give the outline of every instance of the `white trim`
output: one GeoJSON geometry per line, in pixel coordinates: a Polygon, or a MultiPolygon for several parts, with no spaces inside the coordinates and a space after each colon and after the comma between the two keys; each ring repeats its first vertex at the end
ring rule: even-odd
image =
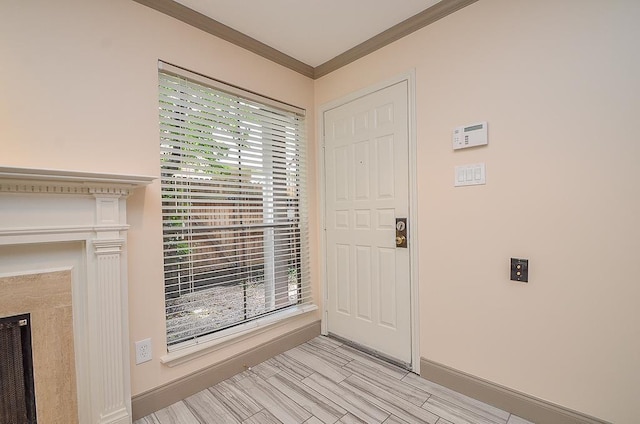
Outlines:
{"type": "Polygon", "coordinates": [[[409,134],[409,183],[410,187],[409,200],[409,240],[411,240],[410,259],[411,266],[410,271],[411,290],[412,346],[412,371],[418,374],[420,373],[420,355],[419,282],[419,255],[418,220],[417,171],[417,159],[416,84],[415,70],[413,68],[408,74],[408,112],[409,134]]]}
{"type": "Polygon", "coordinates": [[[18,228],[4,229],[0,229],[0,237],[6,236],[23,235],[27,234],[32,235],[40,235],[42,236],[56,234],[65,234],[80,233],[102,231],[126,231],[129,229],[129,225],[90,225],[86,226],[71,226],[49,227],[18,228]]]}
{"type": "Polygon", "coordinates": [[[327,304],[326,293],[328,292],[326,276],[326,259],[325,174],[324,151],[325,146],[324,137],[324,115],[327,111],[404,81],[408,82],[408,95],[409,155],[409,208],[410,272],[411,308],[411,370],[419,374],[420,366],[419,315],[418,235],[417,166],[416,108],[415,99],[416,81],[415,70],[411,70],[384,81],[359,90],[319,106],[317,114],[317,136],[319,141],[317,150],[318,176],[320,195],[321,253],[319,272],[323,304],[322,308],[321,331],[324,335],[328,335],[327,320],[327,304]]]}
{"type": "Polygon", "coordinates": [[[155,177],[135,175],[124,175],[43,169],[8,167],[0,167],[0,192],[29,193],[87,195],[99,194],[119,196],[128,196],[134,189],[151,183],[155,177]]]}
{"type": "Polygon", "coordinates": [[[199,337],[193,341],[184,342],[171,347],[169,353],[160,358],[161,363],[170,367],[176,366],[210,353],[232,344],[236,343],[261,333],[276,326],[285,324],[287,319],[291,318],[314,311],[318,309],[317,305],[311,304],[292,307],[240,325],[206,336],[199,337]]]}
{"type": "Polygon", "coordinates": [[[325,154],[324,113],[329,109],[322,106],[318,109],[317,116],[317,141],[317,178],[319,189],[319,203],[320,235],[319,239],[320,243],[320,263],[318,269],[318,276],[321,283],[320,290],[320,296],[322,304],[321,319],[321,335],[328,335],[327,318],[328,311],[327,307],[328,299],[328,294],[326,276],[326,219],[325,215],[326,211],[325,206],[326,201],[325,196],[326,187],[325,186],[325,154]]]}
{"type": "Polygon", "coordinates": [[[27,276],[35,274],[40,274],[69,271],[73,273],[75,267],[68,265],[64,265],[47,268],[21,269],[18,271],[0,273],[0,278],[5,278],[16,277],[27,276]]]}

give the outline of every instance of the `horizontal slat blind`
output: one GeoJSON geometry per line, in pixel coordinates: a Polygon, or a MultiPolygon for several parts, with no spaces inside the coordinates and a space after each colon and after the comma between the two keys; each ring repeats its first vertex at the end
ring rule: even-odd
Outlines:
{"type": "Polygon", "coordinates": [[[238,88],[232,94],[216,87],[216,82],[203,83],[204,77],[193,78],[159,70],[160,145],[165,295],[168,345],[182,345],[203,336],[244,323],[283,309],[311,303],[308,249],[308,220],[306,198],[306,150],[304,116],[291,110],[261,103],[238,95],[238,88]]]}

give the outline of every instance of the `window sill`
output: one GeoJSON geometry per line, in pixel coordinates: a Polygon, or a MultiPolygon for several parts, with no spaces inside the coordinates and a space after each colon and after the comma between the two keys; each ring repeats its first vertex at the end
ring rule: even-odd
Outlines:
{"type": "Polygon", "coordinates": [[[285,324],[287,319],[317,310],[317,305],[307,305],[299,306],[275,313],[253,321],[207,336],[198,339],[194,341],[185,342],[172,347],[173,350],[160,358],[160,362],[169,367],[173,367],[205,355],[212,352],[249,338],[275,327],[279,325],[285,324]]]}

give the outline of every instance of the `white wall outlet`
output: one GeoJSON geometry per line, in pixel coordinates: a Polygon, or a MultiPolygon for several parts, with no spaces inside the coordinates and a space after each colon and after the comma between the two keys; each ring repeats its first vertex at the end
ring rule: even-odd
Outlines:
{"type": "Polygon", "coordinates": [[[151,340],[152,339],[148,338],[143,340],[135,342],[136,358],[136,365],[139,364],[150,361],[152,358],[152,345],[151,340]]]}

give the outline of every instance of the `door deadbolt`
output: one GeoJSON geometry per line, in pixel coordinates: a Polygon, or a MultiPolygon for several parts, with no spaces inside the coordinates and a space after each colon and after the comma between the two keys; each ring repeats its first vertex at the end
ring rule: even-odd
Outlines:
{"type": "Polygon", "coordinates": [[[407,218],[396,218],[396,235],[395,239],[396,243],[396,247],[403,248],[407,248],[407,218]]]}

